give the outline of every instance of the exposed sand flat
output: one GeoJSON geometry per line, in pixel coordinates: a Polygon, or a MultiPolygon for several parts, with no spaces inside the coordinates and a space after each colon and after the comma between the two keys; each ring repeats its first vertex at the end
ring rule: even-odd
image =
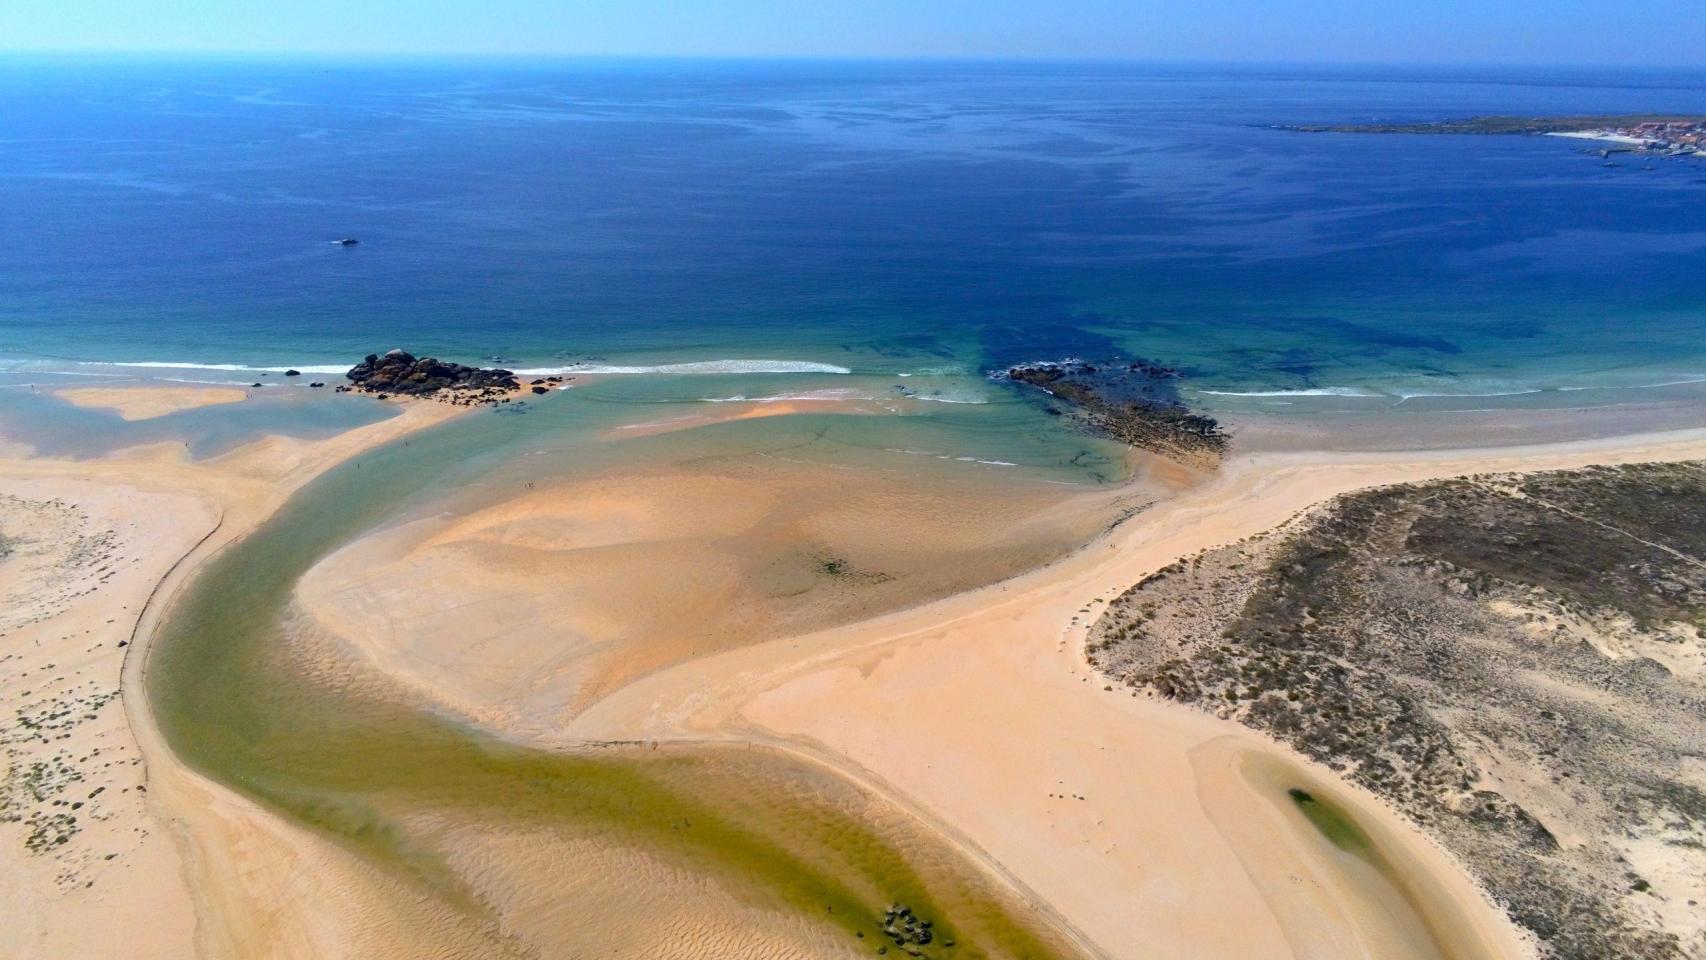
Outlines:
{"type": "Polygon", "coordinates": [[[446,921],[435,927],[420,905],[386,888],[348,854],[291,827],[178,765],[154,735],[137,681],[149,625],[162,583],[181,583],[195,562],[259,523],[296,487],[351,453],[455,414],[441,405],[419,403],[397,417],[320,442],[269,437],[214,459],[191,463],[177,443],[140,447],[98,460],[0,459],[0,533],[11,545],[0,563],[0,707],[10,720],[2,739],[7,776],[0,795],[8,812],[0,833],[0,955],[23,958],[240,956],[293,955],[369,955],[350,946],[371,941],[376,910],[399,916],[393,932],[429,944],[449,942],[446,921]]]}
{"type": "MultiPolygon", "coordinates": [[[[1358,919],[1395,902],[1365,889],[1243,763],[1291,776],[1290,759],[1267,742],[1211,717],[1101,689],[1082,659],[1083,632],[1106,599],[1173,558],[1267,529],[1321,499],[1364,486],[1481,471],[1537,469],[1706,455],[1706,432],[1538,447],[1420,454],[1266,454],[1233,459],[1219,475],[1142,513],[1099,541],[1049,566],[998,584],[856,623],[607,674],[591,707],[551,728],[489,711],[481,719],[547,740],[658,738],[764,742],[809,755],[908,808],[1046,912],[1060,915],[1098,952],[1117,957],[1386,957],[1412,923],[1458,931],[1434,944],[1405,943],[1413,957],[1523,956],[1528,948],[1448,858],[1389,811],[1319,770],[1299,773],[1370,830],[1389,858],[1434,881],[1397,904],[1417,911],[1372,928],[1358,919]],[[1248,824],[1271,825],[1250,847],[1248,824]]],[[[126,703],[148,770],[148,803],[111,827],[168,825],[182,860],[183,889],[149,876],[109,883],[101,915],[78,915],[69,896],[30,883],[4,895],[60,922],[111,917],[117,902],[131,903],[149,932],[126,931],[128,944],[157,934],[168,957],[187,935],[206,956],[477,956],[498,952],[486,930],[376,873],[347,850],[281,820],[177,764],[160,741],[143,702],[126,703]],[[193,933],[172,918],[196,917],[193,933]]],[[[5,483],[81,484],[175,498],[222,521],[163,581],[162,597],[183,584],[201,559],[255,526],[306,480],[356,452],[458,412],[441,404],[410,404],[402,416],[316,443],[271,438],[198,464],[167,444],[93,462],[4,461],[5,483]]],[[[695,493],[677,477],[644,497],[544,491],[433,527],[404,528],[358,542],[392,559],[444,554],[439,584],[500,552],[553,550],[569,531],[600,549],[669,542],[682,521],[657,504],[679,489],[694,522],[747,535],[755,510],[711,484],[695,493]]],[[[537,891],[561,887],[572,848],[559,857],[517,856],[528,840],[463,828],[459,864],[521,922],[552,916],[537,891]]],[[[734,906],[711,919],[679,914],[681,957],[756,953],[736,928],[789,921],[734,906]]],[[[614,871],[640,889],[693,884],[639,858],[614,871]]],[[[371,608],[349,599],[348,625],[389,616],[381,588],[371,608]]],[[[446,690],[430,672],[412,675],[406,658],[385,664],[421,690],[446,690]]],[[[107,956],[98,943],[36,952],[40,956],[107,956]]],[[[416,632],[450,652],[455,637],[423,621],[416,632]]],[[[586,891],[595,902],[622,903],[620,887],[586,891]]],[[[143,658],[125,662],[126,689],[136,689],[143,658]]],[[[147,637],[161,609],[143,613],[138,635],[147,637]]],[[[857,510],[833,523],[869,524],[857,510]]],[[[496,657],[498,687],[514,682],[496,657]]],[[[794,543],[797,528],[764,535],[794,543]]]]}
{"type": "Polygon", "coordinates": [[[687,659],[873,616],[1031,569],[1095,535],[1121,514],[1159,496],[1181,481],[1154,470],[1146,482],[1091,492],[1044,483],[985,480],[963,469],[950,478],[910,461],[870,467],[832,466],[751,455],[716,461],[629,467],[556,483],[463,515],[429,518],[361,538],[316,566],[298,585],[299,605],[387,673],[415,684],[432,700],[512,734],[548,736],[591,701],[646,673],[687,659]]]}
{"type": "Polygon", "coordinates": [[[249,397],[244,389],[230,387],[166,386],[146,386],[142,387],[84,387],[59,389],[54,392],[57,396],[77,406],[111,409],[128,421],[150,419],[205,406],[239,402],[249,397]]]}
{"type": "MultiPolygon", "coordinates": [[[[1286,764],[1287,753],[1233,726],[1164,704],[1099,689],[1082,657],[1085,629],[1106,599],[1178,556],[1261,532],[1320,500],[1360,487],[1475,472],[1556,469],[1599,463],[1696,458],[1706,451],[1706,433],[1690,432],[1558,445],[1420,454],[1264,455],[1233,459],[1215,480],[1153,508],[1071,558],[1015,580],[854,626],[741,650],[648,677],[600,702],[563,731],[563,738],[628,736],[768,739],[797,745],[888,788],[997,864],[1111,955],[1122,957],[1301,957],[1275,912],[1283,903],[1272,875],[1249,871],[1215,825],[1215,818],[1271,816],[1271,799],[1232,781],[1204,779],[1192,765],[1195,750],[1228,737],[1286,764]]],[[[1456,912],[1456,941],[1427,948],[1457,956],[1525,956],[1531,949],[1447,856],[1374,799],[1315,771],[1335,802],[1392,845],[1394,859],[1428,865],[1439,886],[1431,900],[1456,912]]],[[[1380,956],[1378,939],[1339,943],[1322,956],[1380,956]]]]}
{"type": "Polygon", "coordinates": [[[613,437],[620,438],[671,432],[711,425],[717,423],[801,414],[882,415],[891,411],[872,400],[802,397],[768,400],[730,401],[719,404],[714,410],[620,425],[612,431],[613,437]]]}
{"type": "Polygon", "coordinates": [[[168,568],[217,524],[217,513],[199,499],[111,483],[0,474],[0,702],[4,779],[0,781],[0,889],[0,953],[13,957],[129,956],[162,957],[187,955],[194,927],[178,851],[149,815],[142,759],[118,699],[120,674],[137,615],[168,568]]]}

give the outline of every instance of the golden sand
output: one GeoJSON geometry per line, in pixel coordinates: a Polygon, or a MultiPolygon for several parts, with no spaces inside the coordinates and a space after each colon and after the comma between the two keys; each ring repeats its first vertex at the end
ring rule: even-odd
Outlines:
{"type": "Polygon", "coordinates": [[[326,629],[349,642],[383,670],[417,685],[428,698],[511,734],[551,735],[588,703],[664,666],[910,606],[1034,568],[1091,537],[1120,514],[1162,493],[1160,483],[1082,493],[1058,486],[896,474],[893,468],[832,466],[752,456],[612,471],[544,487],[465,515],[430,518],[360,539],[315,567],[298,587],[297,603],[326,629]]]}
{"type": "MultiPolygon", "coordinates": [[[[1295,762],[1288,751],[1230,725],[1174,706],[1104,689],[1085,664],[1081,643],[1103,600],[1177,557],[1260,532],[1333,495],[1362,487],[1492,470],[1560,469],[1594,463],[1693,458],[1706,451],[1706,435],[1697,432],[1587,443],[1420,454],[1267,455],[1232,460],[1216,479],[1159,505],[1063,561],[1010,581],[856,625],[752,647],[647,677],[598,703],[562,732],[563,739],[606,736],[750,738],[793,743],[897,794],[1032,890],[1102,949],[1117,957],[1297,956],[1286,932],[1298,919],[1277,917],[1269,894],[1214,822],[1229,815],[1271,816],[1271,799],[1236,777],[1204,781],[1191,757],[1200,746],[1232,737],[1249,750],[1295,762]]],[[[1340,784],[1340,804],[1368,829],[1388,838],[1392,858],[1429,865],[1439,887],[1431,900],[1454,913],[1452,956],[1526,957],[1531,948],[1458,866],[1400,817],[1362,791],[1340,784]]],[[[1388,935],[1354,931],[1327,956],[1372,956],[1388,935]]]]}
{"type": "Polygon", "coordinates": [[[6,755],[8,768],[63,764],[77,775],[68,788],[22,810],[74,816],[78,830],[42,853],[26,848],[30,823],[3,823],[0,864],[0,955],[23,958],[186,957],[202,949],[219,956],[257,956],[263,951],[215,948],[233,929],[252,939],[279,930],[329,944],[355,942],[326,932],[341,922],[349,933],[360,929],[359,912],[385,908],[395,897],[357,895],[352,875],[373,881],[342,852],[285,824],[179,766],[157,740],[137,688],[153,602],[186,577],[197,561],[255,526],[301,484],[356,451],[444,418],[449,409],[423,404],[398,417],[319,442],[270,437],[218,458],[191,463],[180,444],[154,444],[96,460],[0,459],[0,534],[23,541],[0,565],[8,656],[0,660],[0,715],[13,718],[47,700],[77,705],[44,741],[16,740],[6,755]],[[323,910],[291,898],[311,885],[327,894],[323,910]],[[274,920],[294,901],[302,912],[288,923],[274,920]],[[96,707],[94,700],[122,687],[124,696],[96,707]]]}
{"type": "MultiPolygon", "coordinates": [[[[1083,634],[1105,600],[1173,558],[1261,531],[1328,497],[1364,486],[1489,471],[1706,456],[1706,435],[1691,433],[1532,447],[1414,454],[1269,454],[1232,459],[1216,477],[1176,494],[1066,557],[1010,579],[919,604],[920,598],[958,589],[953,558],[991,549],[970,518],[933,514],[916,498],[841,503],[807,478],[778,473],[775,488],[730,494],[725,477],[665,472],[543,490],[466,515],[378,533],[327,560],[303,589],[304,602],[412,688],[537,742],[652,738],[765,743],[800,754],[881,795],[1112,957],[1393,957],[1395,933],[1415,921],[1453,934],[1403,956],[1523,957],[1530,949],[1452,861],[1392,812],[1320,768],[1301,774],[1378,839],[1385,855],[1432,880],[1397,904],[1417,911],[1384,927],[1355,919],[1383,896],[1357,884],[1275,799],[1267,765],[1298,762],[1254,734],[1185,710],[1102,689],[1082,659],[1083,634]],[[471,651],[457,640],[470,621],[417,620],[401,642],[384,628],[413,577],[499,609],[512,580],[529,628],[497,632],[471,651]],[[822,542],[848,544],[845,571],[888,572],[920,593],[861,606],[863,589],[830,576],[821,599],[785,590],[799,569],[741,566],[822,542]],[[554,622],[560,659],[540,662],[520,639],[554,622]],[[666,635],[660,653],[640,653],[634,620],[666,635]],[[462,657],[457,670],[443,673],[409,649],[462,657]],[[671,589],[663,594],[629,583],[660,566],[671,589]],[[905,537],[864,536],[910,515],[919,525],[905,537]],[[486,669],[483,685],[457,687],[445,674],[486,669]],[[1270,824],[1253,836],[1227,824],[1270,824]],[[503,690],[523,707],[492,706],[503,690]]],[[[0,853],[5,914],[40,920],[7,928],[0,949],[24,957],[143,956],[473,956],[477,931],[363,864],[352,852],[286,822],[177,764],[155,732],[145,702],[125,700],[128,728],[94,720],[71,731],[70,750],[140,748],[147,772],[146,802],[111,803],[112,820],[70,844],[147,833],[113,860],[82,861],[94,887],[66,887],[13,844],[0,853]]],[[[316,443],[272,438],[198,464],[165,445],[95,461],[0,461],[0,491],[36,503],[55,491],[122,535],[112,549],[134,564],[33,626],[44,660],[109,684],[120,639],[149,636],[160,606],[138,607],[181,586],[202,560],[270,515],[290,492],[341,458],[457,412],[419,403],[397,418],[316,443]]],[[[539,846],[471,824],[445,827],[460,838],[458,864],[536,939],[578,919],[621,934],[619,921],[554,913],[545,890],[582,890],[593,905],[696,889],[697,880],[637,858],[595,861],[570,838],[539,846]],[[575,868],[592,860],[603,870],[590,879],[575,868]]],[[[677,909],[664,929],[677,957],[725,956],[742,930],[775,929],[778,942],[811,943],[790,918],[722,903],[720,890],[700,890],[706,910],[677,909]]],[[[0,693],[10,714],[27,688],[8,677],[0,693]]],[[[136,691],[140,658],[132,645],[122,680],[136,691]]],[[[1035,561],[1023,546],[1011,553],[1016,568],[1035,561]]]]}
{"type": "Polygon", "coordinates": [[[249,396],[247,391],[235,387],[148,386],[144,387],[101,387],[67,388],[54,391],[57,396],[77,406],[110,409],[127,421],[146,420],[204,406],[241,402],[249,396]]]}

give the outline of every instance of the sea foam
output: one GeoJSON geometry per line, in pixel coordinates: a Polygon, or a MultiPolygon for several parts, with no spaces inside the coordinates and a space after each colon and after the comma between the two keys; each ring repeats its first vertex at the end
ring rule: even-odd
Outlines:
{"type": "Polygon", "coordinates": [[[558,367],[522,369],[513,371],[519,376],[574,375],[622,375],[645,374],[683,375],[812,373],[846,375],[852,372],[849,368],[825,363],[806,361],[759,359],[720,359],[653,365],[618,365],[595,363],[576,363],[558,367]]]}
{"type": "Polygon", "coordinates": [[[1362,388],[1346,387],[1324,387],[1299,389],[1252,391],[1232,391],[1201,389],[1196,392],[1207,395],[1241,397],[1287,397],[1320,396],[1353,397],[1376,398],[1388,395],[1362,388]]]}
{"type": "Polygon", "coordinates": [[[85,361],[83,365],[112,367],[179,370],[205,370],[264,373],[283,373],[293,369],[303,374],[342,374],[349,370],[353,364],[308,364],[297,366],[254,366],[242,364],[225,364],[167,361],[141,361],[107,362],[85,361]]]}
{"type": "Polygon", "coordinates": [[[1198,390],[1199,394],[1217,396],[1259,398],[1328,397],[1390,400],[1401,402],[1413,399],[1432,398],[1476,398],[1514,396],[1545,392],[1545,387],[1513,386],[1482,389],[1467,387],[1461,390],[1421,390],[1397,388],[1387,391],[1355,387],[1329,387],[1281,390],[1244,391],[1198,390]]]}
{"type": "MultiPolygon", "coordinates": [[[[578,374],[654,374],[673,375],[818,373],[844,375],[852,372],[849,368],[820,362],[764,359],[720,359],[714,360],[648,365],[621,365],[583,362],[554,367],[518,369],[513,371],[519,376],[536,376],[578,374]]],[[[294,369],[304,374],[343,374],[355,364],[305,364],[290,366],[266,366],[242,364],[151,360],[147,361],[82,361],[85,366],[175,370],[201,370],[258,373],[281,373],[294,369]]]]}
{"type": "Polygon", "coordinates": [[[709,397],[699,398],[699,402],[719,403],[745,402],[758,404],[794,401],[875,401],[882,399],[867,392],[841,388],[830,388],[826,389],[763,396],[748,396],[739,394],[726,397],[709,397]]]}

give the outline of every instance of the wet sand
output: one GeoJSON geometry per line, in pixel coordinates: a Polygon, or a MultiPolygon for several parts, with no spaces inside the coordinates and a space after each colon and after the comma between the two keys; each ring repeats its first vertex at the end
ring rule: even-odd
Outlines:
{"type": "MultiPolygon", "coordinates": [[[[1690,433],[1529,447],[1418,454],[1273,454],[1234,458],[1215,479],[1153,508],[1062,562],[1007,582],[854,626],[742,650],[649,677],[598,703],[564,731],[564,737],[627,736],[768,740],[793,744],[908,799],[922,815],[990,858],[1112,956],[1296,956],[1274,906],[1207,812],[1207,807],[1269,818],[1272,799],[1235,781],[1201,782],[1192,751],[1231,735],[1254,752],[1296,763],[1283,748],[1175,707],[1102,688],[1081,654],[1084,634],[1106,599],[1176,557],[1259,532],[1336,493],[1373,485],[1490,470],[1550,469],[1595,463],[1691,458],[1706,450],[1706,435],[1690,433]]],[[[1339,802],[1367,830],[1393,839],[1392,857],[1432,865],[1461,940],[1450,956],[1528,956],[1530,949],[1498,909],[1436,846],[1368,794],[1341,786],[1339,802]]],[[[1374,930],[1328,955],[1364,956],[1391,937],[1374,930]]],[[[1321,783],[1336,781],[1328,771],[1314,770],[1321,783]]]]}
{"type": "Polygon", "coordinates": [[[1192,749],[1190,757],[1203,810],[1242,864],[1294,957],[1347,956],[1411,957],[1417,960],[1490,960],[1524,948],[1488,917],[1479,891],[1455,879],[1460,867],[1441,851],[1408,839],[1383,818],[1345,813],[1368,805],[1366,799],[1355,798],[1330,778],[1274,751],[1229,738],[1208,741],[1192,749]],[[1252,793],[1266,804],[1250,802],[1252,793]]]}
{"type": "Polygon", "coordinates": [[[827,464],[750,455],[731,459],[622,467],[579,479],[559,480],[472,512],[433,516],[361,538],[315,566],[300,583],[295,602],[322,628],[349,643],[383,672],[416,685],[423,696],[511,736],[550,736],[592,702],[647,674],[682,661],[864,619],[985,584],[1043,565],[1187,481],[1171,470],[1152,470],[1143,481],[1085,492],[1050,484],[985,478],[963,468],[951,477],[894,455],[865,465],[827,464]]]}
{"type": "MultiPolygon", "coordinates": [[[[3,794],[19,819],[0,822],[0,905],[13,921],[0,930],[0,952],[17,957],[184,957],[205,950],[221,955],[259,955],[254,951],[216,950],[225,926],[264,930],[288,892],[310,885],[347,891],[330,869],[309,878],[265,874],[267,865],[300,863],[314,840],[182,768],[157,741],[136,681],[150,631],[145,619],[169,584],[183,580],[198,558],[251,529],[276,509],[290,491],[356,450],[443,418],[426,405],[397,418],[317,443],[268,437],[224,456],[192,463],[180,444],[156,444],[92,460],[0,459],[0,535],[14,542],[0,565],[0,595],[6,598],[0,666],[0,709],[16,720],[4,736],[7,770],[48,770],[22,790],[10,773],[3,794]],[[258,865],[265,886],[252,901],[238,897],[258,865]],[[40,833],[47,843],[33,850],[28,839],[40,833]]],[[[302,935],[335,921],[329,909],[303,918],[302,935]]]]}
{"type": "Polygon", "coordinates": [[[197,498],[125,484],[114,477],[102,480],[0,472],[0,553],[0,694],[5,781],[1,784],[0,911],[0,952],[8,956],[166,956],[187,954],[194,925],[177,851],[149,812],[145,767],[119,701],[120,673],[137,614],[172,563],[217,525],[217,514],[197,498]]]}
{"type": "MultiPolygon", "coordinates": [[[[1682,435],[1437,453],[1257,454],[1233,458],[1217,476],[1180,490],[1060,561],[1001,582],[864,618],[857,604],[820,610],[772,605],[757,622],[635,668],[614,655],[593,671],[532,672],[534,710],[478,708],[518,679],[501,668],[485,690],[456,693],[432,667],[353,639],[414,700],[429,691],[517,741],[567,745],[621,740],[713,745],[759,744],[831,774],[824,789],[853,784],[864,814],[946,845],[1089,952],[1125,957],[1298,956],[1296,909],[1343,917],[1354,905],[1277,897],[1271,877],[1311,871],[1354,894],[1298,817],[1275,816],[1272,789],[1204,762],[1206,745],[1232,742],[1247,755],[1292,762],[1275,746],[1208,717],[1098,688],[1082,657],[1083,634],[1107,598],[1175,557],[1267,529],[1313,503],[1356,487],[1464,473],[1690,457],[1706,454],[1706,435],[1682,435]],[[1261,846],[1272,868],[1251,869],[1247,842],[1221,829],[1228,817],[1293,830],[1287,843],[1261,846]]],[[[369,863],[355,849],[300,826],[180,765],[162,742],[146,704],[131,696],[125,706],[148,769],[148,802],[120,825],[168,831],[177,842],[149,875],[105,884],[100,912],[125,903],[173,957],[189,936],[205,956],[480,955],[494,950],[489,928],[369,863]],[[183,887],[158,882],[174,856],[182,864],[183,887]]],[[[725,901],[729,886],[584,836],[534,836],[419,811],[416,818],[452,852],[454,869],[477,883],[511,935],[574,947],[540,891],[584,893],[592,904],[639,904],[659,925],[646,937],[607,912],[586,928],[593,944],[623,932],[677,956],[819,954],[823,927],[769,907],[725,901]],[[715,909],[682,912],[683,898],[715,909]]],[[[634,572],[666,556],[687,520],[700,544],[751,537],[790,544],[799,528],[764,524],[778,508],[725,494],[715,482],[660,475],[646,497],[550,488],[465,517],[381,532],[332,557],[330,568],[371,547],[376,571],[398,561],[456,588],[496,552],[551,550],[604,529],[604,546],[639,543],[634,572]]],[[[160,542],[161,598],[180,589],[204,559],[269,517],[288,493],[333,463],[455,411],[422,403],[402,417],[317,443],[268,440],[193,466],[164,449],[81,463],[35,460],[0,463],[0,477],[71,481],[185,496],[198,510],[224,511],[214,534],[177,563],[169,542],[160,542]]],[[[1445,855],[1371,798],[1313,769],[1314,784],[1375,837],[1393,861],[1422,864],[1435,881],[1427,921],[1459,932],[1437,955],[1519,957],[1528,947],[1445,855]]],[[[103,956],[72,895],[31,885],[25,893],[55,932],[21,945],[22,956],[103,956]]],[[[361,622],[388,619],[385,583],[368,598],[347,579],[336,626],[316,653],[333,654],[361,622]]],[[[1367,956],[1391,934],[1343,923],[1326,956],[1367,956]]],[[[454,652],[457,632],[432,618],[414,624],[409,643],[454,652]]],[[[717,591],[691,582],[670,600],[718,613],[717,591]]],[[[616,625],[644,596],[620,591],[601,618],[616,625]]],[[[530,574],[540,596],[564,588],[548,562],[530,574]]],[[[984,548],[968,527],[946,524],[961,550],[984,548]]],[[[188,506],[170,521],[192,545],[197,525],[188,506]]],[[[156,602],[135,626],[139,639],[151,636],[163,606],[156,602]]],[[[124,689],[139,690],[141,657],[128,658],[124,689]]],[[[863,531],[874,514],[856,510],[840,521],[863,531]]],[[[580,589],[608,587],[586,563],[580,589]]],[[[917,511],[918,503],[895,503],[882,522],[917,511]]],[[[717,573],[716,557],[682,564],[717,573]]]]}
{"type": "Polygon", "coordinates": [[[1281,404],[1250,403],[1219,415],[1233,436],[1235,449],[1242,453],[1299,451],[1375,451],[1462,450],[1608,439],[1652,432],[1706,429],[1706,383],[1692,382],[1640,390],[1553,391],[1503,398],[1420,397],[1405,401],[1364,398],[1306,398],[1281,404]]]}
{"type": "Polygon", "coordinates": [[[145,420],[206,406],[240,402],[248,397],[246,390],[229,387],[186,387],[141,386],[137,387],[108,387],[64,388],[53,391],[58,397],[76,406],[110,409],[127,421],[145,420]]]}

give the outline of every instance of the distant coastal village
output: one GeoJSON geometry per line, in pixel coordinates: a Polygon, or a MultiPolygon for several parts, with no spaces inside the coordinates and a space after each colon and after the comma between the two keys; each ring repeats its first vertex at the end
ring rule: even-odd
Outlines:
{"type": "Polygon", "coordinates": [[[1687,157],[1706,157],[1706,117],[1638,115],[1634,116],[1572,116],[1545,118],[1527,118],[1508,116],[1485,116],[1456,120],[1410,123],[1368,123],[1280,125],[1278,129],[1309,133],[1483,135],[1539,134],[1596,141],[1607,145],[1600,151],[1602,155],[1619,152],[1638,152],[1662,156],[1687,157]]]}
{"type": "Polygon", "coordinates": [[[1630,125],[1615,125],[1575,131],[1548,131],[1548,135],[1594,140],[1625,146],[1631,149],[1667,156],[1691,156],[1706,155],[1706,120],[1696,119],[1676,120],[1646,120],[1630,125]]]}

